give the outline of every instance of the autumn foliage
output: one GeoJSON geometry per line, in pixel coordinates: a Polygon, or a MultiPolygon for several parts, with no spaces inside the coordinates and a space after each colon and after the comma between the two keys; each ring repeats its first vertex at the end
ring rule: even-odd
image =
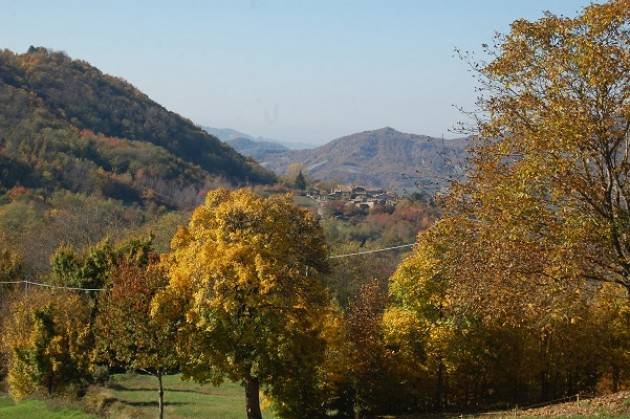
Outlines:
{"type": "Polygon", "coordinates": [[[629,100],[629,72],[628,29],[630,2],[623,0],[587,7],[583,14],[573,19],[548,15],[536,22],[515,21],[508,36],[498,36],[495,46],[489,46],[490,62],[477,66],[484,95],[480,97],[477,131],[479,139],[472,153],[472,168],[467,181],[455,185],[444,199],[446,216],[419,238],[419,244],[393,275],[390,287],[396,312],[415,318],[425,358],[418,363],[433,383],[435,408],[473,408],[539,402],[578,393],[593,393],[604,388],[615,390],[628,383],[629,326],[628,213],[629,100]]]}
{"type": "Polygon", "coordinates": [[[183,357],[182,370],[188,376],[199,381],[221,382],[225,378],[244,383],[248,417],[260,418],[259,388],[278,401],[276,408],[287,416],[298,417],[306,411],[312,417],[319,415],[317,401],[314,369],[322,359],[325,343],[322,337],[322,317],[329,308],[329,298],[321,275],[328,270],[327,250],[322,231],[311,214],[293,204],[290,196],[260,197],[247,190],[219,190],[209,193],[204,204],[195,210],[187,227],[179,230],[173,239],[172,250],[167,259],[169,285],[154,301],[156,315],[166,321],[179,321],[178,351],[183,357]]]}
{"type": "MultiPolygon", "coordinates": [[[[33,274],[48,286],[73,287],[63,291],[2,289],[2,356],[12,397],[18,400],[31,395],[81,395],[100,373],[124,369],[157,376],[160,412],[163,406],[161,376],[178,372],[186,379],[218,385],[227,380],[243,384],[247,418],[261,419],[261,395],[280,418],[367,417],[446,411],[470,412],[542,403],[561,398],[618,391],[630,387],[630,53],[629,46],[630,0],[613,0],[588,6],[574,19],[547,14],[537,22],[518,20],[487,49],[488,62],[472,63],[482,89],[473,129],[476,136],[467,177],[437,199],[424,202],[401,201],[398,205],[364,212],[331,204],[320,217],[295,205],[291,195],[260,196],[250,189],[213,189],[172,237],[170,248],[160,254],[151,240],[102,241],[79,252],[72,244],[54,240],[56,250],[47,269],[26,270],[37,244],[45,235],[35,236],[19,252],[9,248],[23,232],[1,235],[0,280],[13,283],[33,274]],[[401,261],[401,250],[357,255],[352,252],[410,243],[418,232],[415,246],[401,261]],[[77,292],[73,288],[92,288],[94,293],[77,292]]],[[[10,165],[14,170],[0,170],[0,180],[11,185],[10,203],[0,211],[0,225],[13,230],[16,214],[26,219],[45,210],[47,221],[61,220],[58,225],[91,226],[70,222],[68,205],[55,209],[23,203],[32,190],[18,186],[14,175],[21,166],[10,165]]],[[[123,147],[112,127],[111,138],[84,129],[76,134],[102,149],[123,147]]],[[[38,51],[20,59],[28,71],[35,71],[42,60],[68,60],[38,51]]],[[[101,206],[75,200],[88,216],[101,213],[101,206]]],[[[78,227],[66,237],[76,238],[84,231],[78,227]]],[[[171,238],[170,229],[158,228],[160,235],[171,238]]],[[[63,203],[77,196],[51,197],[63,203]]],[[[85,122],[89,115],[78,111],[76,117],[85,122]]],[[[147,175],[142,167],[134,175],[144,179],[147,175]]]]}

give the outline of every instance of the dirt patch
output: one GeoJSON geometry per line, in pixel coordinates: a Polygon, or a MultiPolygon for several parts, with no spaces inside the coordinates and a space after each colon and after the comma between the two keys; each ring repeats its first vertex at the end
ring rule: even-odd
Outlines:
{"type": "Polygon", "coordinates": [[[529,409],[506,412],[489,413],[477,416],[480,418],[484,417],[503,418],[526,417],[615,417],[621,418],[626,417],[630,418],[630,391],[623,391],[608,395],[592,398],[529,409]]]}

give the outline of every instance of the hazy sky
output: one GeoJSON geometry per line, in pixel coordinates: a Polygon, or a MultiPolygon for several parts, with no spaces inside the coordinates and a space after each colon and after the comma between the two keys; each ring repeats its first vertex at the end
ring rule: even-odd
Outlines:
{"type": "Polygon", "coordinates": [[[439,136],[454,136],[447,131],[462,117],[451,105],[455,104],[470,108],[474,99],[473,82],[465,67],[453,54],[454,47],[478,50],[481,43],[490,41],[494,31],[507,31],[510,22],[519,17],[535,19],[546,9],[558,14],[573,15],[590,1],[584,0],[328,0],[132,1],[0,0],[0,47],[22,52],[32,45],[66,51],[72,57],[86,60],[107,73],[125,78],[158,102],[202,125],[234,128],[248,133],[290,141],[319,143],[354,132],[390,126],[402,131],[439,136]]]}

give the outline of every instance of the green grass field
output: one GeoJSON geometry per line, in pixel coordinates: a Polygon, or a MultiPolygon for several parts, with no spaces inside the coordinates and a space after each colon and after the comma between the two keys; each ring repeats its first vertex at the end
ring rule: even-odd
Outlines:
{"type": "Polygon", "coordinates": [[[0,395],[0,418],[23,419],[91,419],[96,417],[88,414],[77,408],[60,407],[55,404],[45,402],[38,400],[29,400],[16,404],[6,395],[0,395]]]}
{"type": "MultiPolygon", "coordinates": [[[[179,376],[171,376],[164,379],[165,395],[165,417],[174,419],[187,418],[238,419],[245,418],[243,389],[239,384],[225,383],[219,387],[182,381],[179,376]]],[[[84,410],[93,411],[112,418],[154,419],[157,414],[157,380],[153,377],[138,375],[115,375],[107,387],[92,387],[82,402],[84,410]]],[[[54,400],[50,401],[28,400],[15,404],[6,396],[0,396],[0,418],[29,419],[33,418],[54,419],[85,419],[98,417],[86,413],[79,407],[62,407],[62,402],[54,400]]],[[[273,415],[266,410],[263,417],[271,419],[273,415]]]]}

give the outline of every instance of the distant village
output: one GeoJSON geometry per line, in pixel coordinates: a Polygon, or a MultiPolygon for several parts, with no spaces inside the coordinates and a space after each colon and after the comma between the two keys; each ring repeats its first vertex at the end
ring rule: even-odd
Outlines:
{"type": "Polygon", "coordinates": [[[370,209],[376,206],[395,206],[399,199],[397,194],[380,189],[369,189],[360,186],[344,185],[338,185],[329,191],[314,188],[310,188],[305,192],[305,196],[321,204],[331,201],[340,201],[352,204],[360,209],[370,209]]]}

